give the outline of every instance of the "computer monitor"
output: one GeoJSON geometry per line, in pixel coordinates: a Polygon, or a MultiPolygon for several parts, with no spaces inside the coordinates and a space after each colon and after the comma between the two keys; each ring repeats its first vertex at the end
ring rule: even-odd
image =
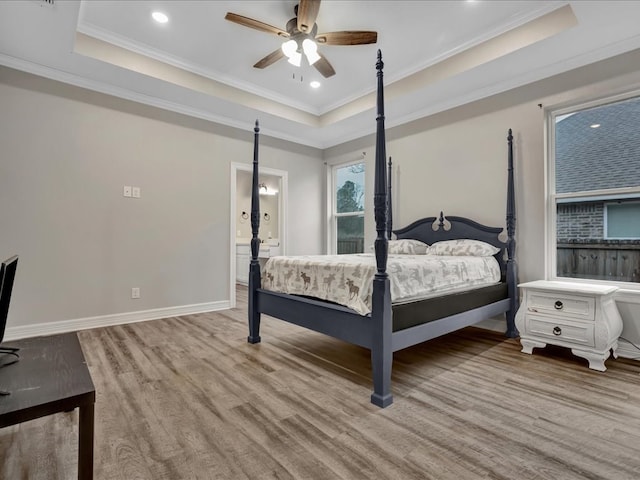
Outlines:
{"type": "MultiPolygon", "coordinates": [[[[2,262],[0,273],[0,344],[1,344],[4,338],[11,295],[15,277],[18,260],[18,256],[14,256],[2,262]]],[[[3,347],[0,345],[0,353],[15,353],[18,349],[10,347],[3,347]]]]}

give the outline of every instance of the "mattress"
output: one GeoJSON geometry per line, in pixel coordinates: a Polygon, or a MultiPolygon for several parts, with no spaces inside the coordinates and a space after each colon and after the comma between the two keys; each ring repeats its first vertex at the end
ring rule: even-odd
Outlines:
{"type": "MultiPolygon", "coordinates": [[[[286,256],[269,258],[264,267],[262,275],[262,289],[283,293],[309,296],[329,301],[346,306],[363,315],[371,313],[371,298],[374,276],[376,272],[376,262],[373,254],[352,254],[346,255],[311,256],[286,256]]],[[[496,259],[492,257],[424,255],[388,255],[387,271],[389,275],[392,304],[397,305],[440,296],[467,291],[499,283],[501,278],[500,268],[496,259]]]]}

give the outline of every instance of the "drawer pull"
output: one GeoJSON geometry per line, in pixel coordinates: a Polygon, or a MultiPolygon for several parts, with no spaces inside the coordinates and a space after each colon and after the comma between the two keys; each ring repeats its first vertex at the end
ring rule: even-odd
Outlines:
{"type": "Polygon", "coordinates": [[[561,335],[562,331],[560,327],[557,326],[553,328],[553,333],[556,337],[557,336],[561,335]]]}
{"type": "Polygon", "coordinates": [[[559,300],[554,303],[555,310],[561,310],[563,307],[563,303],[559,300]]]}

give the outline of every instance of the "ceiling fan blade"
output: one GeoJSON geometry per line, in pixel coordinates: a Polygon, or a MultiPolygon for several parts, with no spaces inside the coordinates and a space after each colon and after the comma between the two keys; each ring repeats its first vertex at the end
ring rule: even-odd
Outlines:
{"type": "Polygon", "coordinates": [[[297,26],[298,30],[304,33],[310,33],[315,23],[319,10],[320,4],[320,0],[300,0],[297,12],[297,26]]]}
{"type": "Polygon", "coordinates": [[[373,31],[341,31],[337,32],[332,32],[319,34],[315,37],[315,41],[320,44],[329,45],[357,45],[372,44],[377,42],[377,32],[373,31]]]}
{"type": "Polygon", "coordinates": [[[251,18],[229,12],[226,13],[225,19],[235,23],[267,33],[272,33],[284,37],[288,38],[289,34],[285,31],[279,28],[259,21],[251,18]]]}
{"type": "Polygon", "coordinates": [[[283,53],[281,48],[278,49],[269,54],[256,63],[253,67],[256,68],[262,69],[274,63],[284,57],[284,53],[283,53]]]}
{"type": "Polygon", "coordinates": [[[336,73],[334,69],[327,59],[320,53],[320,59],[316,61],[313,65],[326,79],[332,76],[336,73]]]}

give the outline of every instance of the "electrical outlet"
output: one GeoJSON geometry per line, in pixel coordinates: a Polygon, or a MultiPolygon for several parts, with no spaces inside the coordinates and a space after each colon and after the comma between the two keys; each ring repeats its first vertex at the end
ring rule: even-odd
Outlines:
{"type": "Polygon", "coordinates": [[[131,290],[131,297],[132,299],[136,299],[140,298],[140,288],[138,287],[133,287],[131,290]]]}
{"type": "Polygon", "coordinates": [[[126,184],[123,188],[123,196],[126,197],[131,197],[132,195],[132,187],[130,186],[126,186],[126,184]]]}
{"type": "Polygon", "coordinates": [[[133,186],[132,189],[132,197],[135,198],[140,198],[141,196],[141,191],[140,187],[133,186]]]}

